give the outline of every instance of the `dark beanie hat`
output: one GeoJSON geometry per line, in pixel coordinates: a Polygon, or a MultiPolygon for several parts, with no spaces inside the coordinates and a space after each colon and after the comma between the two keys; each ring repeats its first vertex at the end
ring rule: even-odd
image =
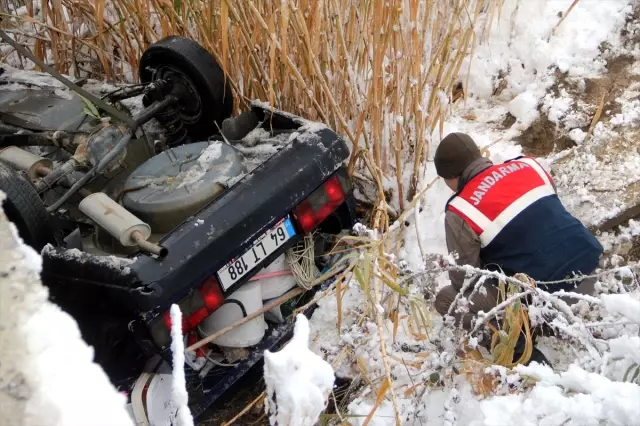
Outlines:
{"type": "Polygon", "coordinates": [[[437,174],[444,179],[450,179],[461,176],[464,169],[477,159],[482,157],[481,151],[470,136],[464,133],[451,133],[444,138],[437,147],[434,160],[437,174]]]}

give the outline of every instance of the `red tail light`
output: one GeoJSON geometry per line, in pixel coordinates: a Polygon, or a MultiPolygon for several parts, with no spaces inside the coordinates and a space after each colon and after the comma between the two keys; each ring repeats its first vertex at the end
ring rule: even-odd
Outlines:
{"type": "MultiPolygon", "coordinates": [[[[182,332],[185,334],[196,328],[198,324],[204,320],[224,303],[224,298],[217,280],[213,277],[209,277],[191,294],[180,301],[179,305],[183,315],[182,332]]],[[[170,311],[168,310],[163,313],[163,321],[169,331],[171,328],[171,322],[170,311]]]]}
{"type": "Polygon", "coordinates": [[[310,232],[319,225],[345,201],[345,193],[338,177],[334,175],[326,181],[324,185],[313,193],[304,201],[294,209],[293,214],[304,233],[310,232]]]}
{"type": "Polygon", "coordinates": [[[330,202],[335,203],[341,204],[344,202],[345,196],[344,192],[339,180],[336,176],[334,176],[328,180],[324,186],[324,189],[330,202]]]}

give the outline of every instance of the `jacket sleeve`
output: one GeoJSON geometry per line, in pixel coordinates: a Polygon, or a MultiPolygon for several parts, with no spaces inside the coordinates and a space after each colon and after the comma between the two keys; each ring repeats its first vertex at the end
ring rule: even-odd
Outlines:
{"type": "MultiPolygon", "coordinates": [[[[481,246],[479,237],[473,229],[459,216],[451,211],[447,211],[445,217],[445,230],[447,247],[449,253],[456,252],[458,255],[457,265],[469,265],[473,267],[481,267],[480,250],[481,246]]],[[[456,291],[460,291],[464,283],[466,273],[458,271],[450,271],[449,275],[451,283],[456,291]]]]}

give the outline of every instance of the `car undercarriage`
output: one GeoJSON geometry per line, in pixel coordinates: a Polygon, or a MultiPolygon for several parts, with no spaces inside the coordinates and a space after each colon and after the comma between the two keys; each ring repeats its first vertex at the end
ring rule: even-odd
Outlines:
{"type": "MultiPolygon", "coordinates": [[[[301,283],[292,268],[293,253],[302,250],[312,253],[312,262],[303,264],[316,279],[340,261],[326,255],[342,233],[349,231],[356,220],[353,190],[344,163],[350,152],[344,140],[326,126],[275,109],[257,101],[239,115],[233,118],[234,100],[223,71],[210,54],[192,40],[171,36],[150,46],[140,58],[140,83],[111,89],[104,93],[73,90],[84,81],[71,82],[71,91],[57,85],[36,87],[5,72],[0,79],[0,144],[0,189],[8,195],[3,207],[24,241],[43,254],[42,278],[53,300],[78,320],[84,339],[96,349],[96,358],[117,387],[130,393],[142,371],[170,359],[170,307],[175,303],[182,309],[184,341],[192,344],[259,310],[301,283]],[[138,111],[127,110],[135,98],[138,111]],[[161,129],[151,137],[148,126],[161,129]]],[[[227,333],[193,353],[188,372],[194,416],[199,414],[261,359],[262,351],[282,345],[294,325],[286,314],[310,301],[316,289],[307,284],[299,296],[243,325],[245,332],[227,333]]]]}

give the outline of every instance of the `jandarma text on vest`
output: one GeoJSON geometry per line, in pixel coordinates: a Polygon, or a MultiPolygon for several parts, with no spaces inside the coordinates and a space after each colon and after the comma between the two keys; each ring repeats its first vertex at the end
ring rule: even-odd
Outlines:
{"type": "Polygon", "coordinates": [[[503,167],[499,167],[497,171],[493,171],[491,175],[487,176],[483,179],[480,182],[469,198],[473,203],[474,207],[478,205],[485,194],[495,185],[497,181],[509,174],[531,166],[523,162],[512,162],[503,167]]]}

